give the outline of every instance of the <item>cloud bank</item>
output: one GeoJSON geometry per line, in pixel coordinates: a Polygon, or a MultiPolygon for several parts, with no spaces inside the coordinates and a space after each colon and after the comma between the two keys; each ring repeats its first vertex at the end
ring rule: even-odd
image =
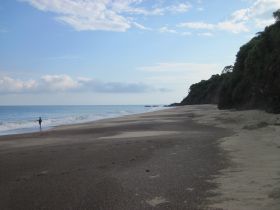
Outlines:
{"type": "Polygon", "coordinates": [[[70,92],[87,92],[110,93],[138,93],[158,91],[167,91],[164,89],[158,89],[152,86],[142,83],[133,83],[111,82],[106,82],[89,78],[82,77],[74,78],[67,75],[45,75],[40,78],[36,80],[32,79],[30,80],[26,80],[16,79],[8,76],[4,76],[0,77],[0,94],[25,93],[43,93],[70,92]]]}

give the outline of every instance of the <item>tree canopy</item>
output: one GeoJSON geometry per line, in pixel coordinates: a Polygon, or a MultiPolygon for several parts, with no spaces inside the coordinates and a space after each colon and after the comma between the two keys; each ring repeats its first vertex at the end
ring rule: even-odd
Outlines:
{"type": "Polygon", "coordinates": [[[280,21],[280,9],[279,9],[273,13],[273,17],[277,20],[275,21],[280,21]]]}
{"type": "Polygon", "coordinates": [[[235,108],[246,109],[255,108],[264,109],[271,112],[280,113],[280,23],[280,10],[278,10],[272,14],[275,17],[276,21],[273,25],[266,27],[264,31],[259,33],[252,39],[249,42],[242,46],[236,56],[236,60],[233,66],[226,66],[223,70],[221,75],[214,75],[208,80],[202,81],[191,86],[188,96],[180,103],[184,105],[189,104],[217,103],[219,108],[223,109],[230,108],[235,108]]]}

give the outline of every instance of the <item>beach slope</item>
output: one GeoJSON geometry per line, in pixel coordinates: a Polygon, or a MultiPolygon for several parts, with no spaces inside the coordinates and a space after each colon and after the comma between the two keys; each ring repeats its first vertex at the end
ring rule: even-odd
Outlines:
{"type": "Polygon", "coordinates": [[[280,132],[277,123],[277,115],[267,115],[256,110],[252,115],[251,111],[242,112],[220,111],[214,106],[208,105],[200,106],[185,106],[155,112],[110,119],[79,125],[62,126],[49,131],[39,133],[4,136],[0,137],[0,209],[102,209],[106,210],[157,209],[247,209],[279,209],[279,176],[280,153],[279,141],[276,137],[280,132]],[[263,208],[259,208],[260,198],[262,203],[263,208]],[[262,117],[255,114],[262,113],[262,117]],[[259,161],[257,165],[253,160],[259,161]],[[239,185],[245,185],[241,189],[239,185]],[[249,175],[248,179],[243,177],[249,175]]]}

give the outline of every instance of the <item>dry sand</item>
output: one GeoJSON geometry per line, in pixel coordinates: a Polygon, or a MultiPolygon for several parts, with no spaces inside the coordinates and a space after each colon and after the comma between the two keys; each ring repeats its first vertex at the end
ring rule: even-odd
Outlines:
{"type": "Polygon", "coordinates": [[[218,209],[231,210],[280,210],[280,116],[265,113],[261,111],[219,111],[215,106],[209,105],[179,107],[161,111],[112,119],[77,125],[62,126],[50,131],[39,133],[15,135],[0,137],[0,209],[94,209],[98,210],[165,209],[214,210],[218,209]]]}
{"type": "Polygon", "coordinates": [[[194,106],[193,113],[200,116],[194,118],[198,123],[233,129],[235,133],[234,135],[220,139],[220,146],[227,151],[231,161],[230,167],[222,170],[222,175],[218,176],[212,181],[219,184],[217,189],[213,190],[220,195],[210,199],[213,207],[231,210],[280,210],[280,115],[270,114],[260,111],[255,110],[245,111],[229,111],[211,110],[211,113],[207,110],[197,110],[194,106]]]}

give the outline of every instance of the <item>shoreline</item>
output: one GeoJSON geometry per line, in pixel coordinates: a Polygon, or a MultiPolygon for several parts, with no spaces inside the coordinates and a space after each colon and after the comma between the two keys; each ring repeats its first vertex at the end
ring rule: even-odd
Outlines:
{"type": "Polygon", "coordinates": [[[187,106],[103,120],[82,124],[60,126],[53,130],[40,133],[12,135],[8,138],[0,136],[0,167],[6,169],[0,173],[0,209],[39,209],[43,206],[47,209],[61,209],[65,208],[84,209],[112,209],[116,210],[141,209],[190,209],[201,210],[205,209],[244,210],[261,210],[265,209],[278,210],[280,206],[279,192],[280,186],[279,180],[280,144],[278,138],[280,134],[279,115],[273,115],[254,110],[248,111],[238,111],[218,110],[214,105],[203,105],[199,106],[187,106]]]}
{"type": "MultiPolygon", "coordinates": [[[[141,112],[138,113],[122,114],[116,116],[106,117],[99,119],[92,120],[92,119],[88,121],[83,121],[76,123],[68,123],[55,125],[49,126],[44,127],[44,124],[42,124],[43,126],[43,128],[41,132],[45,132],[48,131],[61,127],[75,125],[82,125],[86,124],[100,121],[105,120],[107,120],[124,117],[126,116],[135,115],[153,112],[159,111],[171,108],[173,107],[170,107],[159,106],[157,107],[151,107],[154,108],[158,108],[158,110],[148,110],[141,112]]],[[[0,137],[4,136],[7,137],[14,135],[29,134],[36,133],[40,133],[40,130],[38,126],[34,126],[34,128],[21,128],[7,131],[0,133],[0,137]]],[[[120,105],[115,105],[118,106],[122,106],[120,105]]],[[[143,107],[145,107],[144,104],[143,107]]],[[[139,105],[134,105],[137,106],[139,105]]]]}

